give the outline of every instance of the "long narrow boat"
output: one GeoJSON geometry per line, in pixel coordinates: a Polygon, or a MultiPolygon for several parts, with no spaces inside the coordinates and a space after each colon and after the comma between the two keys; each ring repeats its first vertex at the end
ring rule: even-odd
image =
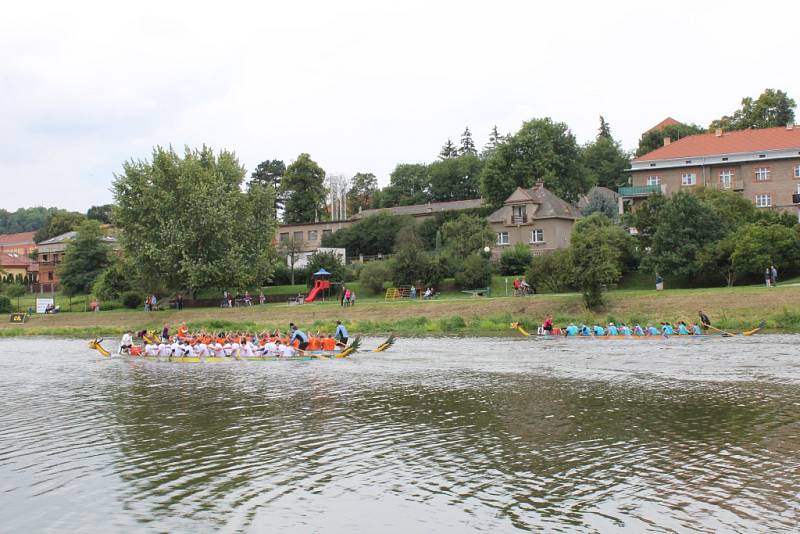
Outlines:
{"type": "Polygon", "coordinates": [[[517,322],[511,323],[510,327],[518,332],[524,337],[536,337],[544,339],[575,339],[603,341],[662,341],[675,338],[686,339],[717,339],[727,337],[747,337],[755,335],[765,327],[766,323],[763,320],[757,327],[752,329],[741,332],[732,333],[719,330],[719,333],[709,334],[693,334],[685,335],[675,334],[667,336],[665,335],[630,335],[632,336],[618,335],[614,336],[610,335],[601,336],[589,335],[590,336],[582,335],[571,336],[552,334],[532,334],[528,332],[517,322]]]}
{"type": "MultiPolygon", "coordinates": [[[[303,351],[291,357],[272,356],[268,355],[240,356],[157,356],[120,354],[120,356],[133,360],[140,360],[154,362],[179,363],[224,363],[247,362],[284,361],[303,361],[337,359],[347,358],[359,351],[362,337],[358,336],[348,346],[338,351],[303,351]]],[[[88,347],[95,350],[105,357],[110,357],[111,353],[102,344],[102,339],[89,340],[88,347]]],[[[384,352],[394,344],[395,336],[391,335],[374,349],[361,352],[384,352]]]]}

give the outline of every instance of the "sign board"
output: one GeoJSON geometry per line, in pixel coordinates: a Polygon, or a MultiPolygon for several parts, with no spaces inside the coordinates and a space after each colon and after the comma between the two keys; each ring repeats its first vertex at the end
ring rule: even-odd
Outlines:
{"type": "Polygon", "coordinates": [[[16,323],[18,324],[25,323],[28,314],[19,312],[17,313],[11,313],[10,316],[10,323],[16,323]]]}
{"type": "Polygon", "coordinates": [[[36,298],[36,314],[44,314],[48,305],[54,305],[54,298],[36,298]]]}

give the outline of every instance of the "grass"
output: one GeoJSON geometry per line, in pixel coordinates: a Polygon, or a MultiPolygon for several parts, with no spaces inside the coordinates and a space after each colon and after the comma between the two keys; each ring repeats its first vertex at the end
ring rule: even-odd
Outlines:
{"type": "Polygon", "coordinates": [[[619,289],[608,292],[606,308],[598,311],[586,310],[578,294],[552,294],[521,297],[507,297],[497,288],[490,299],[460,294],[446,294],[432,301],[384,301],[381,297],[359,298],[358,304],[351,308],[341,308],[338,300],[302,305],[275,304],[227,309],[215,308],[195,308],[145,313],[139,309],[35,316],[25,325],[0,324],[0,336],[35,335],[55,335],[85,337],[120,334],[126,330],[161,329],[165,323],[174,327],[185,321],[190,329],[253,331],[278,328],[285,331],[291,320],[312,331],[331,332],[337,319],[344,321],[353,333],[378,334],[394,332],[400,335],[513,335],[508,323],[519,322],[533,331],[547,313],[553,314],[557,326],[571,322],[604,323],[609,321],[635,323],[687,320],[696,320],[698,310],[703,309],[709,314],[717,327],[728,330],[744,330],[754,326],[763,318],[771,331],[800,332],[800,285],[785,283],[775,288],[748,286],[728,288],[674,289],[657,292],[651,289],[619,289]]]}

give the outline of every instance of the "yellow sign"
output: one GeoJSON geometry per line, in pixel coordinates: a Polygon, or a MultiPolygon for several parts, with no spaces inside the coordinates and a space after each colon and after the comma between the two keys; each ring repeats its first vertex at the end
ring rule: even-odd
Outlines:
{"type": "Polygon", "coordinates": [[[25,322],[27,318],[27,314],[25,313],[11,313],[10,316],[10,323],[25,323],[25,322]]]}

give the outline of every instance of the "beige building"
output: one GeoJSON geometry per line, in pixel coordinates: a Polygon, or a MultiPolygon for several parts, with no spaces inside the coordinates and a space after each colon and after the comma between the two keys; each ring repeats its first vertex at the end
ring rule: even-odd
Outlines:
{"type": "Polygon", "coordinates": [[[632,161],[631,168],[632,186],[619,188],[621,210],[634,207],[649,195],[658,192],[669,195],[681,191],[693,191],[702,186],[715,189],[735,191],[749,199],[759,208],[784,210],[800,216],[800,128],[790,125],[783,127],[723,132],[719,130],[710,133],[688,136],[674,142],[665,137],[664,146],[632,161]]]}
{"type": "Polygon", "coordinates": [[[492,255],[496,258],[502,254],[503,250],[518,243],[526,244],[536,256],[569,246],[572,227],[575,221],[580,215],[577,209],[548,190],[540,182],[529,189],[518,188],[505,202],[503,206],[490,215],[488,219],[491,227],[496,233],[496,242],[492,249],[492,255]]]}

